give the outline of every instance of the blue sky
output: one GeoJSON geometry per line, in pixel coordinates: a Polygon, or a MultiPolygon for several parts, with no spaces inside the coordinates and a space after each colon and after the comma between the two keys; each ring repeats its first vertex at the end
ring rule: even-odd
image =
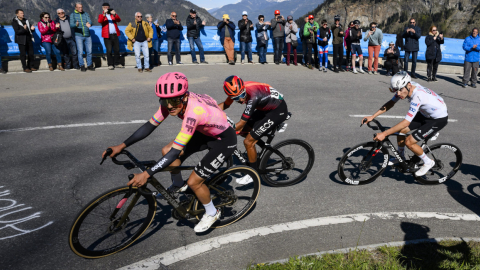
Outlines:
{"type": "Polygon", "coordinates": [[[235,3],[240,1],[238,0],[188,0],[198,6],[206,8],[213,8],[220,7],[225,5],[235,3]]]}

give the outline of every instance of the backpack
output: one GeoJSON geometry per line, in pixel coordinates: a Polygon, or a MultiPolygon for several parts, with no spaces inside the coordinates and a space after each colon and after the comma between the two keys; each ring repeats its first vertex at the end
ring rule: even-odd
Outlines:
{"type": "Polygon", "coordinates": [[[57,31],[57,33],[56,31],[52,37],[52,43],[56,46],[58,47],[61,43],[63,40],[63,33],[61,31],[57,31]]]}

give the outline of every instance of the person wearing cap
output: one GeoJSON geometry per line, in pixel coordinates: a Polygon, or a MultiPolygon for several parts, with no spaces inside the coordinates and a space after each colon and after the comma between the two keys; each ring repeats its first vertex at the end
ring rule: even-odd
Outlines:
{"type": "Polygon", "coordinates": [[[238,21],[238,25],[240,32],[240,41],[241,59],[241,63],[244,64],[245,52],[246,49],[248,49],[248,63],[253,64],[252,51],[252,39],[251,32],[253,29],[253,23],[252,21],[248,19],[248,15],[247,11],[243,11],[242,14],[242,19],[238,21]]]}
{"type": "Polygon", "coordinates": [[[173,65],[172,48],[175,43],[175,48],[176,64],[184,64],[181,62],[180,47],[180,37],[182,33],[183,27],[180,21],[178,20],[176,12],[171,12],[170,19],[167,19],[165,25],[167,29],[167,35],[168,47],[167,54],[169,65],[173,65]]]}
{"type": "Polygon", "coordinates": [[[266,56],[268,41],[269,39],[267,30],[271,29],[270,28],[270,22],[265,22],[265,18],[264,15],[259,15],[258,18],[259,22],[256,24],[257,34],[257,49],[259,57],[259,63],[262,64],[269,64],[266,60],[266,56]]]}
{"type": "Polygon", "coordinates": [[[203,21],[197,16],[197,12],[195,9],[191,9],[189,15],[186,20],[187,32],[187,37],[189,42],[191,55],[192,57],[192,62],[195,64],[199,64],[196,57],[195,48],[195,44],[196,44],[200,54],[200,62],[206,64],[208,63],[205,61],[203,45],[200,36],[200,29],[205,26],[205,21],[203,21]]]}
{"type": "Polygon", "coordinates": [[[287,56],[286,63],[288,67],[290,64],[290,53],[292,49],[294,54],[293,63],[296,67],[298,65],[297,62],[297,51],[298,39],[296,35],[298,31],[298,27],[296,23],[293,20],[293,16],[289,15],[288,17],[287,15],[287,22],[285,26],[285,31],[287,47],[287,56]],[[296,44],[295,46],[293,45],[296,44]]]}
{"type": "Polygon", "coordinates": [[[318,59],[318,48],[316,45],[317,41],[316,36],[317,31],[319,27],[318,23],[314,21],[314,17],[313,15],[309,15],[308,17],[308,21],[305,25],[303,30],[307,45],[306,58],[306,67],[313,70],[313,66],[317,67],[318,59]],[[314,51],[314,61],[312,64],[312,47],[314,51]]]}
{"type": "Polygon", "coordinates": [[[360,27],[360,21],[355,19],[354,23],[354,27],[350,29],[349,38],[351,42],[352,62],[352,69],[354,74],[358,74],[358,72],[362,73],[363,74],[365,73],[362,68],[363,64],[363,53],[361,47],[360,42],[362,38],[362,29],[358,28],[360,27]],[[359,61],[359,69],[357,73],[356,64],[356,57],[358,53],[359,61]]]}
{"type": "Polygon", "coordinates": [[[286,21],[282,15],[281,15],[279,10],[275,10],[274,14],[274,18],[271,21],[271,25],[273,41],[274,49],[274,60],[275,64],[279,65],[280,63],[283,50],[285,33],[285,27],[286,21]]]}
{"type": "Polygon", "coordinates": [[[224,14],[222,17],[222,21],[218,22],[217,29],[219,30],[220,34],[220,41],[221,43],[224,47],[230,65],[235,65],[234,57],[235,27],[235,23],[231,22],[228,14],[224,14]]]}
{"type": "Polygon", "coordinates": [[[392,70],[392,75],[394,75],[399,72],[398,62],[399,56],[400,58],[400,53],[399,49],[395,46],[395,42],[394,41],[390,41],[389,46],[384,52],[384,56],[386,59],[383,65],[387,72],[387,75],[390,75],[390,70],[392,70]]]}
{"type": "Polygon", "coordinates": [[[349,35],[351,29],[354,28],[354,24],[353,21],[350,21],[349,25],[348,23],[348,27],[345,33],[344,40],[344,47],[346,54],[346,71],[351,71],[351,54],[352,56],[351,47],[351,41],[349,35]]]}
{"type": "Polygon", "coordinates": [[[124,68],[120,63],[120,52],[119,41],[120,31],[118,27],[117,23],[121,22],[121,19],[115,10],[111,9],[109,3],[102,3],[102,10],[103,8],[102,14],[98,14],[98,21],[102,26],[102,36],[104,39],[104,43],[106,48],[108,69],[113,71],[114,66],[118,68],[124,68]],[[112,49],[113,47],[114,59],[112,59],[112,49]]]}
{"type": "Polygon", "coordinates": [[[373,74],[376,75],[378,74],[378,62],[381,45],[383,41],[383,33],[381,29],[377,28],[377,24],[376,22],[372,22],[371,24],[370,22],[370,31],[368,32],[364,38],[364,42],[368,40],[368,74],[371,75],[373,74]],[[374,69],[372,74],[372,59],[374,59],[373,63],[374,65],[374,69]]]}
{"type": "Polygon", "coordinates": [[[336,15],[334,18],[335,23],[331,26],[331,28],[333,39],[332,43],[333,47],[333,64],[334,72],[337,73],[340,71],[344,72],[345,70],[342,69],[343,55],[343,38],[344,34],[343,27],[340,23],[340,16],[336,15]]]}

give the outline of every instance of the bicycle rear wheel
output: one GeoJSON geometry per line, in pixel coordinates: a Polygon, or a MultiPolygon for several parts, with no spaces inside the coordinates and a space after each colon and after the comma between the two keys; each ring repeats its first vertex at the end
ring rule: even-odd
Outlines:
{"type": "MultiPolygon", "coordinates": [[[[442,183],[454,176],[460,167],[462,163],[462,154],[459,148],[453,144],[445,143],[441,143],[430,146],[430,152],[428,149],[424,149],[428,157],[435,161],[435,166],[428,172],[423,176],[414,176],[417,181],[423,184],[428,185],[434,185],[442,183]]],[[[424,162],[421,162],[417,165],[422,166],[424,162]]]]}
{"type": "MultiPolygon", "coordinates": [[[[206,184],[210,190],[213,203],[216,207],[221,209],[221,217],[211,228],[218,228],[230,225],[240,219],[252,208],[258,197],[260,190],[260,178],[256,171],[249,167],[243,166],[237,166],[227,170],[219,175],[216,176],[206,184]],[[237,183],[237,179],[245,176],[248,175],[252,178],[252,182],[245,184],[241,184],[237,183]]],[[[204,209],[203,206],[197,199],[194,204],[194,210],[204,209]]],[[[203,215],[199,215],[196,219],[200,220],[203,215]]]]}
{"type": "Polygon", "coordinates": [[[129,191],[128,186],[111,190],[91,201],[80,213],[73,223],[69,236],[69,243],[73,252],[82,257],[87,258],[99,258],[114,254],[126,248],[139,238],[147,229],[155,216],[156,208],[156,201],[153,196],[146,197],[136,192],[137,188],[133,188],[133,194],[125,201],[124,197],[129,191]],[[125,220],[121,222],[122,217],[129,206],[133,207],[125,220]],[[110,217],[117,207],[121,208],[114,217],[110,217]],[[136,202],[133,201],[137,198],[136,202]]]}
{"type": "Polygon", "coordinates": [[[356,185],[364,185],[372,182],[382,174],[388,165],[389,155],[387,150],[382,147],[380,151],[375,151],[376,142],[367,142],[355,146],[346,152],[338,164],[338,174],[340,179],[347,184],[356,185]]]}
{"type": "Polygon", "coordinates": [[[313,148],[305,141],[297,139],[289,139],[281,142],[273,146],[274,149],[279,151],[285,158],[283,158],[276,153],[270,150],[266,151],[266,152],[260,161],[259,169],[264,170],[275,169],[275,172],[269,172],[261,175],[262,178],[269,186],[280,187],[292,185],[297,183],[307,176],[314,164],[315,156],[313,148]]]}

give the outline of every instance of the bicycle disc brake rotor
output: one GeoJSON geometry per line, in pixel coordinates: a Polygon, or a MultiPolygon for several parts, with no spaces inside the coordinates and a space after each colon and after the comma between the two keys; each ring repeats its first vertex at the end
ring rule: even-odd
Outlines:
{"type": "Polygon", "coordinates": [[[293,170],[291,169],[295,168],[295,164],[293,160],[294,159],[290,157],[286,157],[284,163],[283,161],[283,165],[285,168],[283,169],[288,170],[293,170]]]}
{"type": "Polygon", "coordinates": [[[124,222],[124,223],[119,226],[118,225],[120,221],[121,217],[120,217],[116,219],[111,222],[109,227],[108,228],[107,232],[111,234],[115,234],[123,230],[127,225],[130,220],[128,216],[127,217],[124,222]]]}

